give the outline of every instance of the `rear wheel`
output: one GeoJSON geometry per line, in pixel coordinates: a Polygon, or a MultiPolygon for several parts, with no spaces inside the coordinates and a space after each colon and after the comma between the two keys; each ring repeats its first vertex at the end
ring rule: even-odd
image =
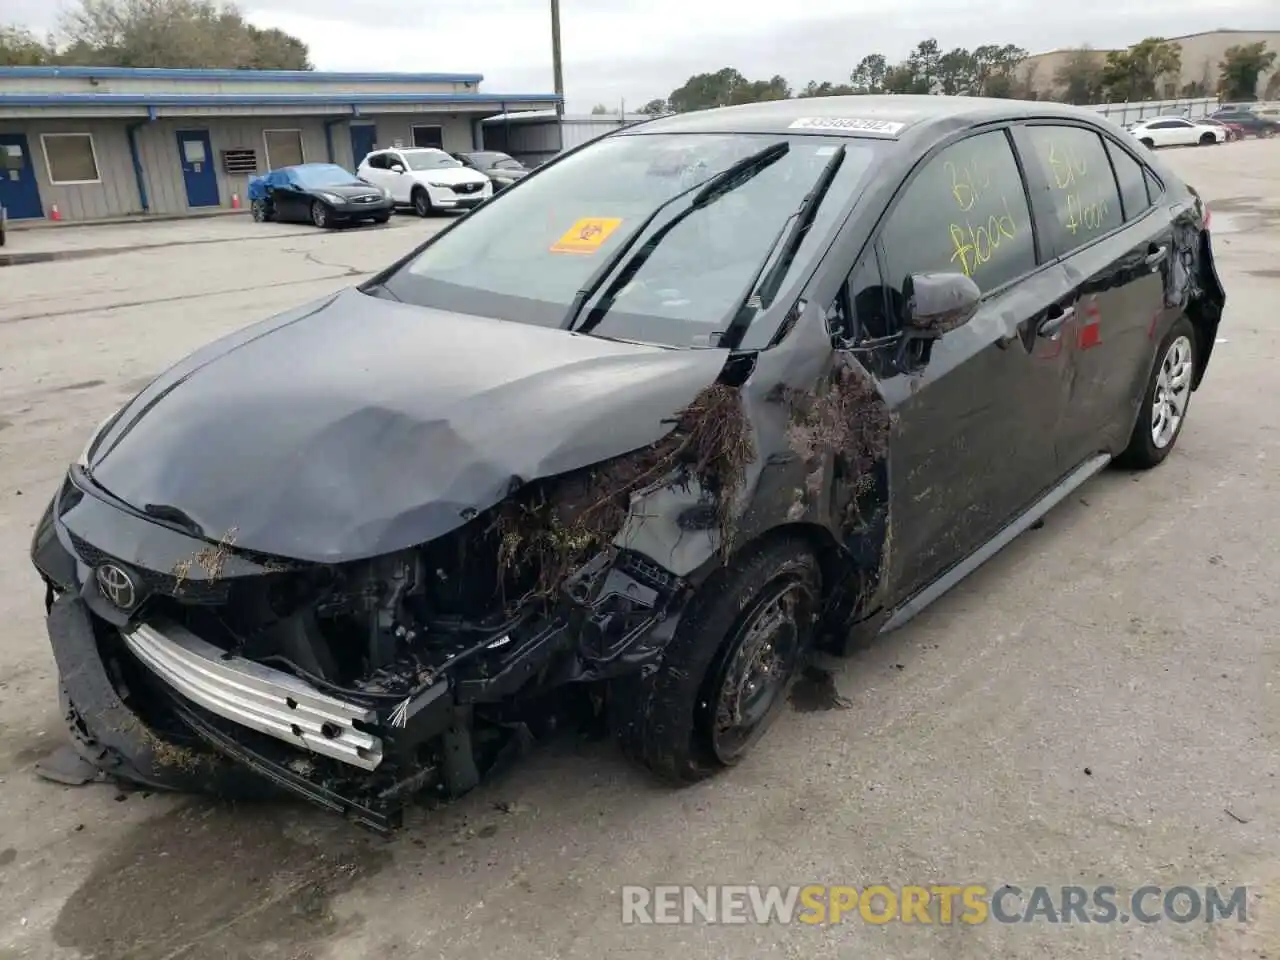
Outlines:
{"type": "Polygon", "coordinates": [[[739,762],[771,726],[811,644],[820,603],[821,581],[818,563],[804,542],[788,538],[748,549],[693,600],[655,671],[624,677],[609,690],[610,727],[624,752],[665,780],[679,784],[699,781],[739,762]]]}
{"type": "Polygon", "coordinates": [[[433,210],[433,206],[429,195],[425,188],[419,187],[414,190],[412,197],[412,201],[413,207],[417,215],[424,218],[430,216],[433,210]]]}
{"type": "Polygon", "coordinates": [[[1184,317],[1179,319],[1162,342],[1158,355],[1159,359],[1150,379],[1139,415],[1128,445],[1115,462],[1121,466],[1139,469],[1149,469],[1161,463],[1173,449],[1185,421],[1191,395],[1196,361],[1196,334],[1189,320],[1184,317]]]}
{"type": "Polygon", "coordinates": [[[254,221],[260,223],[272,220],[272,212],[266,200],[253,200],[251,204],[251,210],[254,221]]]}

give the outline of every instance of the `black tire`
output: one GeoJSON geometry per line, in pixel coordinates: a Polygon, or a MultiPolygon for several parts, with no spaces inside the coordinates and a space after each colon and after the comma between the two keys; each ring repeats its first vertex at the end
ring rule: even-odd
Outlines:
{"type": "Polygon", "coordinates": [[[411,200],[415,213],[420,217],[427,218],[433,213],[433,206],[429,195],[426,189],[422,187],[416,187],[411,194],[411,200]]]}
{"type": "Polygon", "coordinates": [[[1212,133],[1206,132],[1200,138],[1199,143],[1201,146],[1212,145],[1216,145],[1218,141],[1217,137],[1212,133]]]}
{"type": "Polygon", "coordinates": [[[675,784],[694,783],[738,762],[770,727],[813,641],[821,594],[821,576],[818,562],[804,541],[788,538],[764,542],[743,552],[703,586],[686,611],[656,670],[647,675],[635,674],[613,682],[608,697],[610,729],[623,752],[662,779],[675,784]],[[731,739],[717,721],[732,704],[740,714],[754,711],[754,720],[731,739]],[[769,635],[754,629],[768,622],[769,611],[790,607],[790,624],[783,614],[783,629],[769,635]],[[759,687],[746,684],[763,656],[771,659],[759,687]],[[751,693],[760,693],[760,702],[751,703],[751,693]],[[735,695],[729,694],[735,678],[738,682],[735,695]]]}
{"type": "Polygon", "coordinates": [[[270,203],[265,200],[253,200],[251,203],[251,211],[254,221],[261,223],[269,222],[273,217],[273,212],[270,203]]]}
{"type": "Polygon", "coordinates": [[[313,223],[317,228],[324,229],[331,229],[334,225],[333,217],[328,207],[322,201],[314,200],[311,206],[311,218],[313,223]]]}
{"type": "Polygon", "coordinates": [[[1175,446],[1187,416],[1199,351],[1195,329],[1187,317],[1181,317],[1162,341],[1156,355],[1157,359],[1145,391],[1140,411],[1127,447],[1116,459],[1117,465],[1132,469],[1144,470],[1152,468],[1163,462],[1175,446]],[[1162,442],[1157,442],[1154,428],[1157,422],[1156,409],[1159,392],[1166,391],[1169,365],[1174,348],[1181,340],[1189,349],[1187,376],[1180,414],[1171,434],[1162,442]]]}
{"type": "Polygon", "coordinates": [[[1140,141],[1143,145],[1149,149],[1154,149],[1154,143],[1153,139],[1149,138],[1142,138],[1140,141]]]}

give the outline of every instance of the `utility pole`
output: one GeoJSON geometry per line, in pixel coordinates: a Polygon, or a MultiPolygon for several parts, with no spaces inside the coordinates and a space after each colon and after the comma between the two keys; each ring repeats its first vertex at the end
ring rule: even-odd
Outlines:
{"type": "Polygon", "coordinates": [[[557,106],[557,113],[562,117],[564,112],[564,89],[561,47],[560,12],[560,0],[550,0],[551,14],[552,49],[553,65],[554,91],[559,99],[557,106]]]}

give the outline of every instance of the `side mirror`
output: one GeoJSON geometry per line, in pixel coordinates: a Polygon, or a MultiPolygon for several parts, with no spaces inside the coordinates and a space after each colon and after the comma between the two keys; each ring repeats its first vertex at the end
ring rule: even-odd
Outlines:
{"type": "Polygon", "coordinates": [[[405,174],[405,167],[398,163],[394,164],[390,165],[389,169],[393,172],[399,174],[405,174]]]}
{"type": "Polygon", "coordinates": [[[902,327],[910,339],[936,339],[955,329],[968,323],[977,313],[982,296],[980,288],[971,278],[961,273],[928,273],[910,275],[904,283],[905,314],[902,327]]]}

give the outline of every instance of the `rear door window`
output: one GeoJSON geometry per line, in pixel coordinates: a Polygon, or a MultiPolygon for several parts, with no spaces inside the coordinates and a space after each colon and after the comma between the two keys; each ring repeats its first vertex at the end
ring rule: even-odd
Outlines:
{"type": "Polygon", "coordinates": [[[881,237],[885,259],[886,281],[898,296],[908,275],[929,272],[960,272],[972,278],[985,293],[1036,269],[1035,246],[1027,198],[1018,165],[1004,129],[962,139],[931,158],[910,182],[892,210],[881,237]]]}
{"type": "Polygon", "coordinates": [[[1153,205],[1147,191],[1145,167],[1115,142],[1107,141],[1106,146],[1112,162],[1122,202],[1124,218],[1128,221],[1140,216],[1153,205]]]}
{"type": "Polygon", "coordinates": [[[1044,209],[1048,211],[1047,221],[1040,225],[1051,249],[1060,257],[1119,227],[1124,222],[1119,192],[1109,159],[1101,138],[1097,133],[1081,127],[1050,125],[1030,125],[1025,129],[1031,148],[1029,162],[1038,165],[1046,193],[1044,209]]]}

